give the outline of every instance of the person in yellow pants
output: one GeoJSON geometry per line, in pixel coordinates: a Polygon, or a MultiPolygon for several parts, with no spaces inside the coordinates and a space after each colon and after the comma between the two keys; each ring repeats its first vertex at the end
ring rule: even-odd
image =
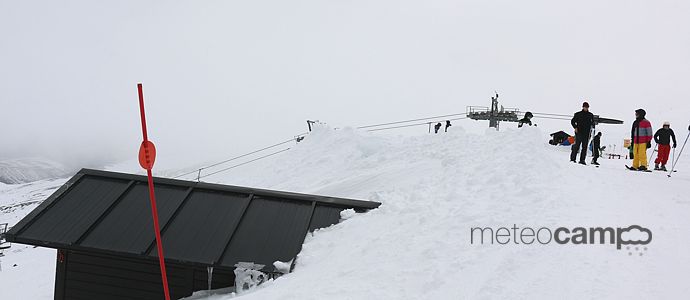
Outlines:
{"type": "Polygon", "coordinates": [[[637,143],[633,145],[634,160],[633,158],[633,168],[640,170],[641,165],[644,169],[646,169],[648,165],[647,156],[647,143],[641,144],[637,143]]]}
{"type": "Polygon", "coordinates": [[[647,148],[651,146],[651,141],[653,138],[653,131],[651,123],[645,118],[646,114],[645,110],[641,109],[635,110],[636,120],[633,122],[631,134],[633,145],[633,152],[634,154],[632,170],[646,171],[648,168],[647,156],[646,152],[647,148]]]}

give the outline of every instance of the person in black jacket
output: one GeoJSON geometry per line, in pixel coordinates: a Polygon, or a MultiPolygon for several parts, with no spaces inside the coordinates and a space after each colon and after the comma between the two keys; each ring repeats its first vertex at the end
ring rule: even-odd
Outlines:
{"type": "Polygon", "coordinates": [[[594,115],[589,110],[589,106],[588,102],[584,102],[582,106],[582,110],[574,114],[574,116],[571,121],[571,125],[573,126],[575,134],[575,143],[572,145],[570,159],[571,162],[576,162],[577,153],[579,152],[582,146],[579,163],[585,165],[586,165],[585,161],[587,153],[587,147],[589,143],[590,133],[591,129],[595,127],[594,120],[594,115]]]}
{"type": "Polygon", "coordinates": [[[657,131],[654,135],[654,139],[658,146],[658,152],[657,157],[655,161],[655,170],[667,171],[665,166],[668,161],[669,156],[671,148],[670,143],[672,138],[673,142],[673,148],[676,148],[677,144],[675,135],[673,131],[670,127],[670,122],[664,122],[663,127],[657,131]]]}
{"type": "Polygon", "coordinates": [[[598,132],[594,137],[592,140],[592,149],[593,155],[592,164],[597,166],[600,165],[597,161],[600,156],[601,146],[600,141],[602,134],[601,132],[598,132]]]}
{"type": "Polygon", "coordinates": [[[443,125],[439,122],[434,126],[435,131],[436,135],[440,129],[442,126],[443,125]]]}
{"type": "Polygon", "coordinates": [[[533,114],[530,112],[526,112],[523,118],[518,121],[518,128],[520,128],[525,124],[529,124],[527,125],[532,126],[531,118],[533,118],[533,114]]]}

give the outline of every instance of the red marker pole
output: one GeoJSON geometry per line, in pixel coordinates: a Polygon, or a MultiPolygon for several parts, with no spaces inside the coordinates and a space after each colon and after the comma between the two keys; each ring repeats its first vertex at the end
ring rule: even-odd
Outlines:
{"type": "Polygon", "coordinates": [[[155,161],[156,152],[154,144],[148,140],[145,116],[143,93],[143,87],[141,83],[137,84],[143,136],[143,141],[140,147],[139,154],[139,162],[142,168],[147,169],[148,183],[153,220],[156,241],[163,286],[166,300],[170,300],[166,270],[165,266],[163,250],[157,209],[154,190],[154,185],[152,175],[152,168],[155,161]]]}

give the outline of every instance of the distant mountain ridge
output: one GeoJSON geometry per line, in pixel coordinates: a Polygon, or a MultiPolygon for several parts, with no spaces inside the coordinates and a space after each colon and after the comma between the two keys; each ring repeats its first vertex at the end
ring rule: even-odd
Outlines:
{"type": "Polygon", "coordinates": [[[21,158],[17,159],[0,160],[0,182],[7,184],[15,184],[26,183],[44,179],[61,178],[69,175],[70,171],[62,164],[42,158],[21,158]]]}

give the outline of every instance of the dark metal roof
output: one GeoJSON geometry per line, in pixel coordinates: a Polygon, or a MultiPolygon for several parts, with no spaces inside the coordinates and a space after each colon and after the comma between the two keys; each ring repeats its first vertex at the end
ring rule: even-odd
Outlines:
{"type": "MultiPolygon", "coordinates": [[[[288,261],[297,256],[307,232],[338,223],[342,209],[353,208],[360,211],[376,208],[381,204],[374,202],[294,193],[161,178],[154,178],[157,203],[166,260],[192,264],[231,267],[239,261],[253,262],[271,267],[275,260],[288,261]]],[[[84,250],[155,259],[157,254],[148,195],[146,176],[83,169],[15,226],[6,234],[8,241],[54,248],[84,250]]]]}

